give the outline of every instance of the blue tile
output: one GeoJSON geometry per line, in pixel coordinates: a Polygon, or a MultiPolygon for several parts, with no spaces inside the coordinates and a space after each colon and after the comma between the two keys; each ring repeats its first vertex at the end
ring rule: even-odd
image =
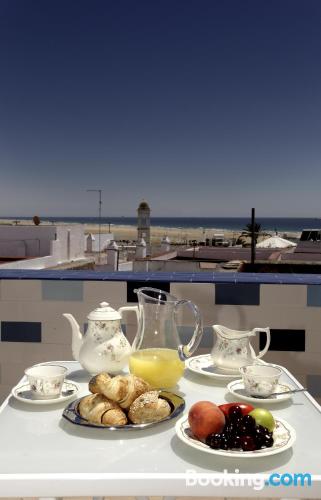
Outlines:
{"type": "Polygon", "coordinates": [[[307,290],[307,306],[312,307],[321,307],[321,285],[308,285],[307,290]]]}
{"type": "Polygon", "coordinates": [[[43,300],[66,301],[83,301],[83,281],[68,281],[60,280],[50,281],[42,280],[42,296],[43,300]]]}
{"type": "Polygon", "coordinates": [[[15,322],[1,321],[1,342],[41,342],[41,322],[15,322]]]}
{"type": "Polygon", "coordinates": [[[229,284],[219,283],[215,285],[215,304],[242,305],[260,305],[260,285],[256,283],[243,283],[229,284]]]}
{"type": "Polygon", "coordinates": [[[203,272],[188,273],[176,272],[155,272],[151,273],[143,272],[138,273],[125,271],[107,272],[80,270],[17,270],[5,269],[0,271],[0,279],[40,279],[46,281],[80,282],[85,281],[125,281],[129,282],[134,281],[148,282],[152,281],[163,282],[191,282],[195,283],[199,282],[216,283],[251,283],[274,284],[292,284],[321,285],[321,275],[304,274],[272,273],[203,272]]]}

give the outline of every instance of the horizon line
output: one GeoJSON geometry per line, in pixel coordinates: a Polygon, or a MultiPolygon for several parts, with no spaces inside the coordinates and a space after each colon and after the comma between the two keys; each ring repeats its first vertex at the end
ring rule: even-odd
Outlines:
{"type": "MultiPolygon", "coordinates": [[[[251,215],[235,216],[187,216],[167,216],[159,215],[153,216],[151,215],[150,219],[155,218],[179,219],[177,218],[186,219],[242,219],[247,218],[251,219],[251,215]]],[[[310,219],[321,220],[321,217],[311,216],[273,216],[263,215],[258,216],[256,215],[255,219],[310,219]]],[[[51,219],[60,218],[76,218],[99,219],[98,215],[93,216],[83,215],[44,215],[38,217],[45,219],[49,218],[51,219]]],[[[0,216],[0,220],[25,219],[31,219],[36,215],[27,215],[21,216],[13,215],[9,216],[0,216]]],[[[102,215],[101,217],[102,219],[115,218],[137,218],[137,216],[131,215],[102,215]]]]}

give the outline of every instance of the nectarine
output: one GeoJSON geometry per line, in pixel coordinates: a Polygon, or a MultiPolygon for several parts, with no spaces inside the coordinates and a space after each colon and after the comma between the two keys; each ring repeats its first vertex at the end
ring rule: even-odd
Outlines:
{"type": "Polygon", "coordinates": [[[225,423],[225,418],[224,413],[220,410],[218,406],[213,403],[209,401],[199,401],[192,406],[189,411],[188,415],[188,419],[191,430],[195,436],[199,439],[205,439],[209,434],[214,433],[219,433],[223,430],[225,423]]]}

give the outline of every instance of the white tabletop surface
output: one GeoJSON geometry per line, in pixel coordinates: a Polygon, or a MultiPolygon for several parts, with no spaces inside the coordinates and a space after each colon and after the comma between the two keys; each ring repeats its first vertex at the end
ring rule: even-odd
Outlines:
{"type": "MultiPolygon", "coordinates": [[[[0,410],[0,497],[53,496],[143,495],[264,497],[321,498],[321,408],[307,393],[297,393],[288,401],[268,407],[275,416],[283,418],[295,428],[298,437],[293,448],[277,455],[252,459],[227,458],[209,455],[187,446],[175,436],[175,420],[160,424],[147,430],[135,431],[113,431],[80,427],[62,419],[62,411],[69,401],[57,405],[39,406],[29,405],[10,397],[4,402],[0,410]],[[253,488],[253,482],[247,482],[256,478],[267,479],[272,472],[280,474],[310,473],[312,477],[312,486],[288,486],[270,487],[259,490],[253,488]],[[192,486],[186,484],[187,476],[193,470],[202,479],[192,486]],[[214,485],[210,478],[226,478],[227,472],[231,484],[214,485]],[[245,480],[245,486],[240,487],[238,481],[245,480]]],[[[186,399],[186,413],[192,404],[200,400],[210,400],[218,404],[235,401],[235,397],[227,393],[226,384],[186,370],[185,376],[180,382],[176,392],[186,399]]],[[[68,367],[67,378],[80,384],[81,390],[79,397],[89,393],[88,386],[89,375],[85,373],[77,362],[58,362],[68,367]]],[[[285,369],[281,380],[297,387],[302,387],[285,369]]]]}

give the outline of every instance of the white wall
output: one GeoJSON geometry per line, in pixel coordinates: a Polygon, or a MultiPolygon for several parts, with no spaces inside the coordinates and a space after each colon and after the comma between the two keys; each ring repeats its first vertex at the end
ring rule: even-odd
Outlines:
{"type": "Polygon", "coordinates": [[[15,241],[9,240],[0,240],[0,257],[8,257],[19,258],[26,257],[27,250],[27,246],[25,241],[21,240],[13,240],[15,241]]]}
{"type": "Polygon", "coordinates": [[[51,250],[50,254],[52,255],[61,262],[80,258],[84,258],[85,246],[85,237],[82,225],[75,225],[71,226],[56,226],[57,232],[57,239],[51,242],[51,250]]]}
{"type": "Polygon", "coordinates": [[[36,257],[50,255],[50,241],[55,239],[56,231],[56,226],[37,226],[31,225],[29,226],[0,226],[0,256],[5,257],[15,256],[28,257],[36,257]],[[21,256],[17,253],[21,251],[24,246],[24,251],[21,256]]]}
{"type": "Polygon", "coordinates": [[[1,265],[0,269],[43,269],[54,266],[58,264],[84,258],[85,244],[85,237],[82,225],[73,225],[71,226],[24,226],[0,227],[0,257],[30,257],[30,259],[24,260],[19,260],[1,265]],[[22,251],[24,245],[25,251],[24,255],[19,254],[20,250],[22,251]],[[2,252],[1,245],[3,243],[2,252]]]}

